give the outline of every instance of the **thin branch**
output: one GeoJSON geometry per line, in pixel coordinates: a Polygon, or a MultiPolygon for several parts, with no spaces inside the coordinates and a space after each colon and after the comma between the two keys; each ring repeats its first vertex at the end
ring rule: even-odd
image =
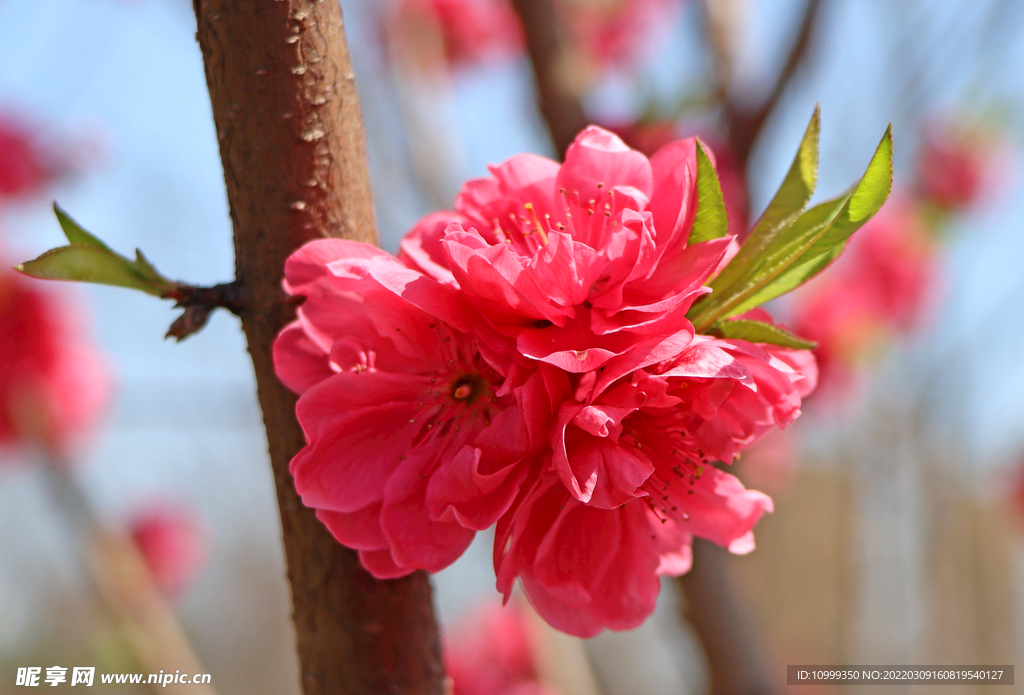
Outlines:
{"type": "Polygon", "coordinates": [[[697,537],[693,544],[693,568],[677,580],[685,595],[686,600],[682,615],[692,626],[707,658],[710,678],[710,695],[773,695],[777,692],[765,666],[757,637],[753,631],[749,614],[732,585],[728,564],[731,559],[727,550],[697,537]]]}

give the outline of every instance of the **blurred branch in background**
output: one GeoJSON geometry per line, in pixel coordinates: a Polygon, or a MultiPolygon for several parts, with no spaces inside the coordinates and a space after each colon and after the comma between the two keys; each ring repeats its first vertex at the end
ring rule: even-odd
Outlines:
{"type": "MultiPolygon", "coordinates": [[[[99,518],[72,474],[67,462],[49,456],[43,466],[44,477],[56,507],[64,517],[68,525],[78,536],[92,583],[113,621],[124,634],[141,669],[147,673],[174,673],[178,671],[191,675],[206,672],[169,605],[160,592],[139,550],[125,530],[99,518]]],[[[215,695],[215,690],[211,685],[170,683],[159,687],[169,693],[197,693],[201,695],[215,695]]]]}
{"type": "Polygon", "coordinates": [[[379,3],[378,8],[386,30],[382,32],[382,41],[405,132],[405,139],[417,184],[424,194],[430,209],[443,209],[449,207],[457,192],[458,174],[464,159],[461,142],[444,108],[438,108],[451,97],[451,85],[445,51],[445,38],[438,19],[414,3],[393,0],[379,3]]]}
{"type": "Polygon", "coordinates": [[[778,105],[785,91],[804,62],[813,40],[814,29],[824,0],[807,0],[796,35],[791,44],[782,68],[768,97],[760,104],[751,106],[739,95],[730,90],[735,58],[736,38],[739,31],[733,24],[743,20],[737,8],[738,0],[705,0],[705,10],[708,37],[713,49],[719,98],[722,102],[724,126],[729,145],[744,175],[753,148],[766,122],[778,105]]]}
{"type": "Polygon", "coordinates": [[[711,686],[709,691],[710,695],[768,695],[776,692],[777,679],[770,676],[763,657],[759,635],[749,614],[749,609],[737,594],[731,576],[729,551],[708,541],[695,537],[693,545],[693,568],[677,580],[685,596],[683,616],[693,628],[707,657],[711,686]]]}
{"type": "Polygon", "coordinates": [[[535,77],[539,109],[546,123],[556,151],[561,159],[578,133],[589,124],[584,110],[580,90],[571,76],[572,66],[569,52],[555,8],[554,0],[512,0],[524,28],[527,50],[535,77]]]}

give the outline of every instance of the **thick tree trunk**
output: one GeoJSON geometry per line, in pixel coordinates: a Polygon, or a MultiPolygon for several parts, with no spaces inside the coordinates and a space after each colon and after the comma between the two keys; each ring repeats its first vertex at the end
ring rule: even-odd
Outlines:
{"type": "Polygon", "coordinates": [[[281,288],[284,261],[291,252],[310,239],[332,236],[371,242],[376,240],[361,111],[345,40],[340,7],[337,0],[193,0],[234,228],[237,279],[246,298],[241,317],[255,371],[279,501],[304,693],[371,695],[398,693],[441,695],[445,687],[429,580],[423,572],[395,581],[377,582],[361,568],[355,553],[339,545],[299,500],[288,471],[289,461],[305,442],[294,415],[295,397],[276,380],[269,349],[278,330],[295,314],[281,288]]]}

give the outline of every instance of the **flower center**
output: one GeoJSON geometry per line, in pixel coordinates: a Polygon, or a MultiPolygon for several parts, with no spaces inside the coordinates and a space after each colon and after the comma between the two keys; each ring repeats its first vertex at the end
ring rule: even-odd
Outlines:
{"type": "Polygon", "coordinates": [[[467,374],[460,377],[454,382],[452,387],[451,396],[454,400],[470,405],[476,402],[484,392],[486,386],[485,381],[481,375],[477,374],[467,374]]]}

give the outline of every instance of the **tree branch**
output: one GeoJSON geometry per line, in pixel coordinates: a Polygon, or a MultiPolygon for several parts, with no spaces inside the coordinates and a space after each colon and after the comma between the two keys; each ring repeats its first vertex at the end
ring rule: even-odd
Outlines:
{"type": "Polygon", "coordinates": [[[361,568],[356,553],[339,545],[297,496],[288,468],[290,459],[306,442],[294,414],[296,397],[275,378],[270,348],[278,331],[295,316],[281,288],[284,263],[289,254],[308,240],[333,236],[374,243],[376,239],[361,111],[344,35],[340,4],[321,0],[285,0],[254,2],[227,0],[193,0],[234,229],[237,280],[249,295],[240,313],[254,367],[278,495],[304,693],[308,695],[372,695],[390,693],[442,695],[444,676],[428,578],[422,571],[394,581],[377,581],[361,568]]]}
{"type": "Polygon", "coordinates": [[[753,109],[749,109],[728,96],[727,84],[720,86],[720,91],[724,96],[725,124],[730,145],[741,167],[745,171],[753,147],[766,121],[778,104],[786,88],[805,58],[810,44],[814,26],[822,4],[821,0],[807,0],[799,31],[791,47],[786,60],[770,94],[765,101],[753,109]]]}
{"type": "Polygon", "coordinates": [[[565,152],[576,136],[588,123],[582,104],[581,96],[567,78],[567,51],[559,31],[559,23],[552,0],[513,0],[513,5],[523,26],[527,49],[535,76],[539,107],[560,158],[564,157],[565,152]]]}

